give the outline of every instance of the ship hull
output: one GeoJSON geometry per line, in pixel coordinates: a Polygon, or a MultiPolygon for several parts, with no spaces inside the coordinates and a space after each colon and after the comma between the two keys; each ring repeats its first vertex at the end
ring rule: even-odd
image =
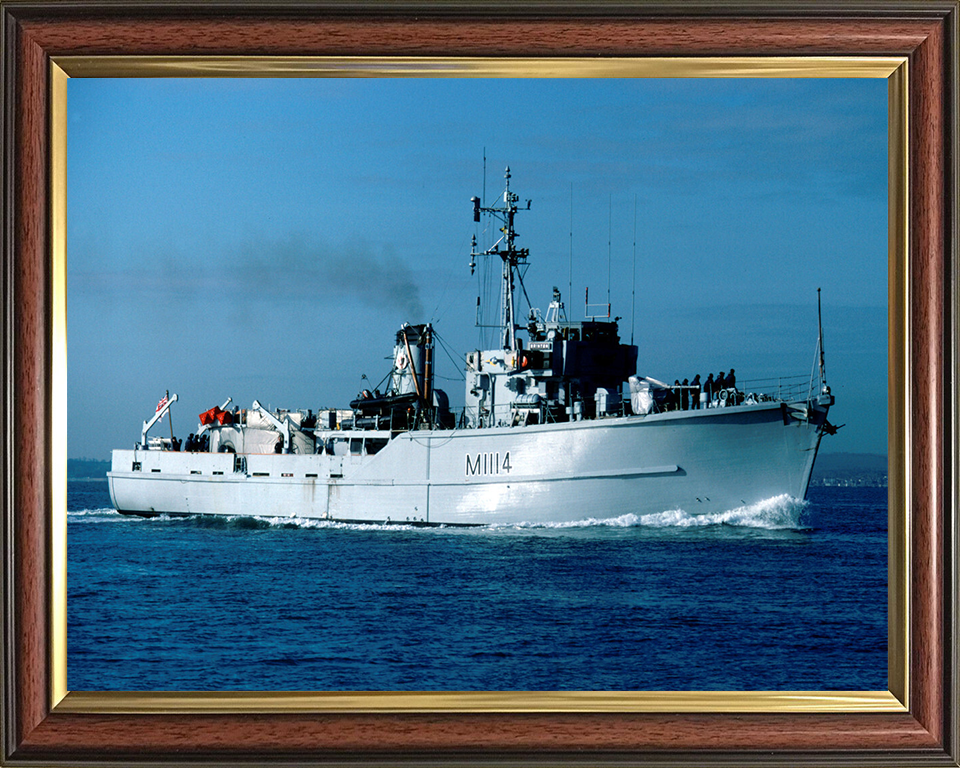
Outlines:
{"type": "Polygon", "coordinates": [[[765,404],[524,427],[411,432],[399,435],[375,455],[353,455],[313,455],[180,453],[171,451],[115,450],[108,482],[114,507],[124,513],[144,515],[176,514],[310,518],[342,521],[472,525],[570,522],[681,509],[692,515],[717,513],[784,494],[804,499],[827,412],[812,404],[765,404]]]}

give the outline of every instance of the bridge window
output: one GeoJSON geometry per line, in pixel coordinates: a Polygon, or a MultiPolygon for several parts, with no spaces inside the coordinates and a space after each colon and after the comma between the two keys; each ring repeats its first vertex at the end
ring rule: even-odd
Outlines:
{"type": "Polygon", "coordinates": [[[382,448],[386,446],[388,442],[388,438],[366,438],[366,453],[369,455],[374,455],[379,452],[382,448]]]}

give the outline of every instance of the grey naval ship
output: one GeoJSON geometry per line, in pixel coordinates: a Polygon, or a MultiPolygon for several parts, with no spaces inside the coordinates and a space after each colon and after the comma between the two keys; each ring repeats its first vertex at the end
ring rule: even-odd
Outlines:
{"type": "Polygon", "coordinates": [[[147,435],[179,398],[165,395],[132,450],[114,450],[108,480],[112,503],[120,513],[136,515],[241,515],[387,524],[466,525],[563,523],[680,510],[692,515],[719,513],[784,495],[804,499],[822,436],[836,431],[826,418],[834,399],[825,381],[822,330],[818,333],[817,354],[811,375],[794,377],[792,388],[775,379],[766,387],[738,382],[733,375],[677,386],[636,374],[638,347],[620,342],[618,323],[609,314],[571,321],[556,287],[545,313],[533,308],[520,323],[515,309],[530,251],[516,246],[515,217],[521,209],[506,169],[504,192],[491,207],[472,197],[474,222],[491,216],[501,235],[491,248],[478,251],[474,235],[470,266],[472,274],[479,256],[502,260],[498,333],[499,346],[465,354],[465,408],[452,411],[446,394],[434,386],[435,331],[430,324],[403,325],[395,335],[391,368],[381,390],[364,390],[345,409],[267,410],[254,400],[250,409],[230,408],[230,399],[202,414],[196,432],[185,440],[147,435]]]}

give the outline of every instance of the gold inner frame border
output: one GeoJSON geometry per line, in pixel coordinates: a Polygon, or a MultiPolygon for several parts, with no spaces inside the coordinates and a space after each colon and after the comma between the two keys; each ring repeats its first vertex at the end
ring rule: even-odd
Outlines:
{"type": "Polygon", "coordinates": [[[645,713],[888,713],[909,711],[910,603],[910,522],[907,505],[911,483],[906,444],[910,434],[909,347],[909,172],[908,129],[909,77],[907,57],[814,56],[803,57],[585,58],[307,57],[56,56],[51,58],[50,97],[50,211],[52,311],[51,422],[67,424],[67,82],[76,77],[144,78],[163,77],[448,77],[601,78],[608,77],[679,78],[885,78],[888,82],[888,466],[888,691],[746,691],[390,692],[78,692],[67,688],[67,653],[66,440],[51,440],[52,504],[50,526],[51,586],[50,701],[53,712],[114,714],[345,713],[466,713],[489,712],[583,713],[614,712],[645,713]]]}

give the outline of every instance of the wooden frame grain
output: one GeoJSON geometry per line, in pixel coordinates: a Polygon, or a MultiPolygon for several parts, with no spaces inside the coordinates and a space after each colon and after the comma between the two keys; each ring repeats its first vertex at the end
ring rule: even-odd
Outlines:
{"type": "Polygon", "coordinates": [[[693,1],[679,6],[623,3],[514,5],[496,2],[382,5],[296,3],[49,1],[2,0],[2,180],[3,402],[0,425],[3,442],[3,708],[0,762],[12,765],[189,763],[258,764],[265,762],[343,764],[563,764],[958,765],[957,596],[958,405],[957,348],[957,2],[789,2],[775,5],[693,1]],[[53,56],[141,55],[608,56],[862,55],[907,57],[909,64],[909,328],[909,431],[905,445],[911,480],[909,711],[858,714],[504,713],[284,714],[280,713],[115,715],[59,712],[50,701],[50,511],[52,507],[51,324],[49,120],[53,56]]]}

